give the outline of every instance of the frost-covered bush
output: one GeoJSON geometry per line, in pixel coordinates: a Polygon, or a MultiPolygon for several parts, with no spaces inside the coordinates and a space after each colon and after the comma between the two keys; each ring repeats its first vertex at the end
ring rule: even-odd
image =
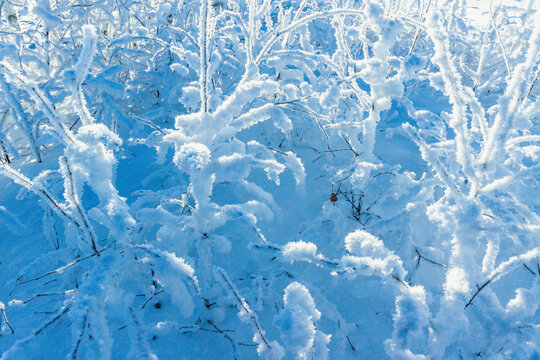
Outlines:
{"type": "Polygon", "coordinates": [[[313,299],[308,291],[304,286],[297,282],[293,282],[285,288],[284,300],[285,310],[280,313],[276,322],[282,329],[281,337],[284,343],[295,355],[297,359],[328,359],[328,350],[326,346],[329,343],[331,336],[317,330],[315,322],[320,321],[321,313],[316,308],[313,299]]]}
{"type": "Polygon", "coordinates": [[[151,1],[0,0],[0,185],[4,189],[0,206],[0,349],[1,359],[39,358],[54,340],[51,358],[128,359],[224,358],[303,359],[375,358],[412,359],[533,359],[540,356],[538,314],[540,275],[539,220],[539,133],[540,13],[537,2],[489,4],[482,17],[468,1],[321,1],[311,0],[151,1]]]}

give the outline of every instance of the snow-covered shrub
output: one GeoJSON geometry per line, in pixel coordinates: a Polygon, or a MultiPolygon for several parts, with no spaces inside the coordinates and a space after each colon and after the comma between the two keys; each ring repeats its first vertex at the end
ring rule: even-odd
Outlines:
{"type": "Polygon", "coordinates": [[[480,17],[476,5],[466,1],[369,0],[360,2],[303,0],[110,0],[94,1],[56,0],[0,1],[0,185],[3,190],[0,205],[0,349],[1,359],[37,358],[54,341],[50,357],[99,359],[120,358],[198,358],[331,359],[360,357],[405,359],[538,358],[539,248],[539,114],[540,12],[535,1],[491,3],[480,17]]]}
{"type": "Polygon", "coordinates": [[[321,314],[316,308],[313,299],[306,287],[297,282],[293,282],[286,287],[283,299],[285,307],[282,313],[280,313],[276,322],[281,326],[283,343],[294,353],[297,359],[328,359],[328,350],[327,345],[330,341],[331,336],[316,330],[316,322],[320,320],[321,314]]]}

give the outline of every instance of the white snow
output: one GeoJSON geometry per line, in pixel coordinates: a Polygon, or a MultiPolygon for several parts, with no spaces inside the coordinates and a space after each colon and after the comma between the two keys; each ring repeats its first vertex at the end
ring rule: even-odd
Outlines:
{"type": "Polygon", "coordinates": [[[536,0],[377,0],[363,1],[255,0],[237,1],[129,0],[115,1],[30,0],[0,2],[0,359],[257,359],[540,359],[540,250],[538,239],[540,228],[540,7],[536,0]]]}
{"type": "Polygon", "coordinates": [[[282,250],[282,255],[285,260],[290,262],[301,261],[313,262],[317,260],[318,257],[317,252],[317,247],[314,243],[300,241],[286,243],[282,250]]]}

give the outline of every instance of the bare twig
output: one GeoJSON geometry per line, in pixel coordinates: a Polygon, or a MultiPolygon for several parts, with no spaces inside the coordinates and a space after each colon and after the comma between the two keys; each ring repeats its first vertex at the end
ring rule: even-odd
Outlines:
{"type": "Polygon", "coordinates": [[[234,358],[236,360],[238,359],[238,355],[235,343],[233,339],[227,334],[226,334],[224,330],[219,329],[214,323],[212,320],[207,320],[208,323],[218,332],[223,335],[223,337],[227,339],[231,344],[232,348],[233,348],[234,358]]]}
{"type": "Polygon", "coordinates": [[[77,357],[78,350],[82,341],[87,325],[87,322],[88,310],[83,319],[83,322],[81,331],[71,358],[74,360],[78,358],[77,357]]]}
{"type": "Polygon", "coordinates": [[[2,314],[3,319],[5,323],[9,328],[12,334],[16,333],[15,332],[13,328],[8,320],[6,315],[5,310],[3,307],[0,307],[0,310],[2,314]]]}
{"type": "Polygon", "coordinates": [[[356,351],[356,350],[351,341],[348,335],[346,337],[350,346],[352,347],[350,348],[354,351],[356,351]]]}
{"type": "Polygon", "coordinates": [[[320,118],[322,115],[318,114],[313,110],[306,105],[298,102],[295,103],[281,104],[289,109],[307,114],[314,118],[325,137],[326,141],[326,145],[329,152],[335,157],[336,157],[333,150],[330,146],[330,137],[325,129],[322,125],[320,118]]]}
{"type": "Polygon", "coordinates": [[[491,279],[490,279],[483,284],[484,285],[478,286],[477,285],[477,289],[473,295],[470,299],[469,301],[465,306],[465,310],[468,306],[472,305],[472,303],[476,296],[493,280],[491,279]]]}
{"type": "Polygon", "coordinates": [[[60,242],[58,232],[55,225],[53,215],[53,210],[51,209],[48,210],[50,211],[47,211],[46,215],[49,220],[50,224],[51,227],[56,240],[54,244],[53,244],[56,250],[59,250],[60,246],[60,242]]]}
{"type": "Polygon", "coordinates": [[[141,309],[144,309],[149,302],[158,295],[162,293],[163,293],[164,290],[159,290],[161,291],[158,291],[147,299],[143,305],[142,304],[141,309]]]}
{"type": "Polygon", "coordinates": [[[36,336],[42,332],[45,329],[56,322],[57,321],[67,312],[69,311],[69,307],[65,306],[59,311],[59,313],[58,314],[45,324],[34,332],[34,336],[35,334],[36,336]]]}
{"type": "Polygon", "coordinates": [[[536,275],[536,273],[531,269],[524,263],[523,262],[523,266],[533,275],[536,275]]]}
{"type": "Polygon", "coordinates": [[[444,268],[448,268],[446,267],[448,266],[443,264],[428,258],[421,254],[418,250],[419,249],[415,249],[416,254],[417,252],[418,258],[416,268],[418,268],[420,264],[421,259],[423,259],[433,264],[440,266],[444,268]]]}

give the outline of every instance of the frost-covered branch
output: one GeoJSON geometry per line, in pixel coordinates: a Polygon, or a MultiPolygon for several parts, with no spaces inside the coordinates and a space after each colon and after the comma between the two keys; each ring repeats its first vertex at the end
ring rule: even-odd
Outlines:
{"type": "Polygon", "coordinates": [[[536,11],[533,31],[529,38],[527,51],[524,61],[515,67],[515,69],[509,78],[508,83],[504,92],[498,100],[498,109],[493,124],[490,128],[483,148],[479,157],[479,164],[484,168],[493,168],[501,157],[502,145],[510,134],[510,128],[519,112],[520,100],[522,97],[522,85],[524,81],[531,74],[534,67],[538,62],[540,51],[540,12],[536,11]]]}
{"type": "Polygon", "coordinates": [[[531,260],[540,256],[540,248],[536,248],[518,256],[514,256],[509,259],[501,264],[495,269],[491,273],[486,281],[482,285],[478,286],[476,291],[473,294],[465,306],[465,308],[473,304],[473,301],[482,290],[491,283],[495,282],[518,267],[521,262],[525,265],[524,262],[531,260]]]}
{"type": "Polygon", "coordinates": [[[53,198],[52,194],[42,186],[33,182],[25,176],[16,170],[6,164],[0,164],[0,172],[28,190],[36,194],[48,204],[52,210],[69,223],[70,222],[76,225],[82,232],[81,226],[78,221],[74,219],[72,215],[68,213],[64,207],[53,198]]]}
{"type": "Polygon", "coordinates": [[[247,303],[235,288],[231,281],[223,269],[217,268],[215,273],[219,276],[226,286],[231,292],[238,305],[240,312],[239,316],[247,321],[251,322],[254,327],[256,333],[253,340],[259,344],[257,351],[259,355],[266,359],[280,359],[284,356],[282,347],[275,341],[270,342],[265,338],[265,333],[259,323],[258,317],[252,311],[247,303]]]}
{"type": "Polygon", "coordinates": [[[208,100],[209,93],[209,83],[208,85],[209,77],[209,43],[208,26],[211,9],[210,0],[201,0],[200,11],[199,38],[200,62],[200,68],[199,81],[201,104],[201,113],[208,113],[209,99],[208,100]]]}
{"type": "Polygon", "coordinates": [[[14,113],[14,118],[18,126],[20,127],[28,141],[34,155],[37,161],[41,163],[41,157],[39,145],[33,135],[29,124],[27,120],[22,107],[13,94],[11,89],[6,80],[4,75],[0,73],[0,89],[4,95],[4,99],[12,109],[14,113]]]}
{"type": "Polygon", "coordinates": [[[92,123],[95,121],[89,111],[87,106],[82,87],[83,83],[87,77],[97,50],[97,38],[96,29],[88,24],[82,27],[83,37],[83,47],[77,63],[75,67],[75,75],[73,91],[73,95],[75,102],[75,109],[80,117],[82,124],[87,125],[92,123]]]}

